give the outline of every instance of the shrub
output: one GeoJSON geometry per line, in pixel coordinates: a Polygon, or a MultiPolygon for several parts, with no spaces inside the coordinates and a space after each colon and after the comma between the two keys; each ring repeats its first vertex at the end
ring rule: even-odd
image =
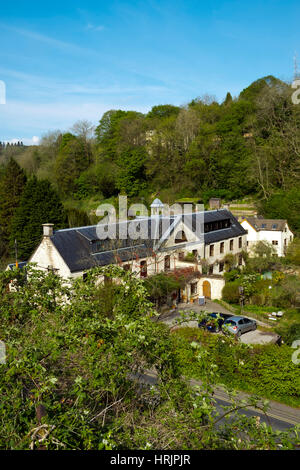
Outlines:
{"type": "Polygon", "coordinates": [[[240,270],[238,269],[234,269],[232,270],[224,273],[224,277],[227,283],[228,282],[232,282],[236,280],[240,275],[240,270]]]}
{"type": "Polygon", "coordinates": [[[239,303],[240,297],[239,291],[239,287],[240,283],[236,280],[235,281],[226,283],[222,291],[222,297],[226,302],[233,303],[239,303]]]}
{"type": "Polygon", "coordinates": [[[291,346],[294,341],[299,340],[300,340],[300,322],[298,323],[294,323],[284,328],[278,328],[277,331],[282,337],[282,338],[287,345],[291,346]]]}

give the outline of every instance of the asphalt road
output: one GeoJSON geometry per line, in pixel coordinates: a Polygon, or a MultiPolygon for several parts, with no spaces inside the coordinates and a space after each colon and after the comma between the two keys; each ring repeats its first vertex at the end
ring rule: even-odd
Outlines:
{"type": "MultiPolygon", "coordinates": [[[[281,431],[287,430],[300,423],[300,409],[290,407],[270,400],[268,412],[265,414],[261,411],[255,408],[250,407],[238,412],[248,417],[259,416],[260,418],[260,422],[270,425],[274,430],[281,431]]],[[[223,412],[221,406],[232,406],[232,402],[230,401],[226,392],[220,387],[216,387],[213,396],[216,402],[216,407],[219,412],[223,412]]],[[[146,383],[151,385],[155,385],[157,380],[155,374],[151,372],[144,374],[140,374],[136,379],[143,383],[146,383]]],[[[244,393],[240,393],[236,396],[238,400],[245,399],[250,396],[244,393]]],[[[200,386],[202,382],[195,380],[190,380],[191,386],[200,386]]]]}

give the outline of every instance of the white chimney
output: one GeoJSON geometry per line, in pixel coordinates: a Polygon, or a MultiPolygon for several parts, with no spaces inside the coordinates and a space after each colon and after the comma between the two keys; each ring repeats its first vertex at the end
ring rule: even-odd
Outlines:
{"type": "Polygon", "coordinates": [[[53,230],[54,224],[48,223],[47,224],[43,224],[43,236],[45,237],[49,237],[53,236],[53,230]]]}

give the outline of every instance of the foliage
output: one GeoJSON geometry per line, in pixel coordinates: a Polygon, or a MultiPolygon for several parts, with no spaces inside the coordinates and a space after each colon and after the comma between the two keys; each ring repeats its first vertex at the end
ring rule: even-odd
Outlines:
{"type": "Polygon", "coordinates": [[[146,151],[144,147],[136,147],[138,148],[128,149],[123,151],[120,155],[118,160],[119,170],[117,176],[117,187],[119,191],[123,191],[130,196],[135,196],[139,194],[146,186],[145,162],[146,162],[147,155],[146,151]]]}
{"type": "Polygon", "coordinates": [[[58,194],[47,180],[39,180],[35,177],[31,177],[26,184],[21,197],[19,205],[12,220],[10,239],[10,248],[14,254],[15,240],[17,241],[19,259],[27,260],[40,241],[42,234],[42,223],[53,223],[57,229],[64,227],[66,222],[66,215],[58,194]]]}
{"type": "Polygon", "coordinates": [[[300,239],[298,238],[294,238],[294,240],[288,246],[286,257],[287,262],[288,262],[293,265],[300,266],[300,239]]]}
{"type": "Polygon", "coordinates": [[[240,270],[236,268],[237,269],[231,269],[233,270],[224,273],[224,278],[226,281],[227,282],[232,282],[236,280],[240,277],[240,270]]]}
{"type": "Polygon", "coordinates": [[[239,303],[240,299],[240,295],[239,291],[240,281],[236,280],[231,282],[226,282],[226,283],[222,290],[222,299],[229,303],[239,303]]]}
{"type": "Polygon", "coordinates": [[[87,169],[91,162],[91,150],[88,142],[84,139],[80,137],[77,137],[69,133],[62,135],[60,145],[55,164],[55,169],[56,179],[60,189],[65,194],[72,192],[75,188],[75,181],[83,171],[87,169]]]}
{"type": "MultiPolygon", "coordinates": [[[[73,279],[67,284],[51,272],[43,272],[30,267],[25,271],[16,270],[0,273],[0,309],[1,315],[0,336],[7,348],[7,362],[1,365],[0,387],[2,399],[0,449],[74,449],[78,450],[143,449],[225,449],[278,449],[278,442],[285,448],[294,448],[297,431],[276,434],[269,427],[259,426],[252,420],[237,414],[234,410],[258,405],[255,398],[239,403],[235,400],[220,414],[211,398],[212,388],[208,383],[195,390],[190,388],[185,380],[181,378],[183,370],[177,338],[163,325],[156,322],[153,307],[146,299],[146,292],[143,282],[121,268],[110,266],[89,271],[85,279],[73,279]],[[157,373],[157,383],[149,388],[139,381],[139,375],[150,369],[157,373]],[[108,281],[104,284],[98,282],[103,275],[108,281]],[[7,290],[7,282],[12,282],[13,289],[7,290]],[[229,417],[221,420],[223,414],[229,417]]],[[[193,344],[193,362],[206,370],[206,377],[214,384],[215,366],[207,362],[205,350],[193,344]]],[[[286,370],[288,388],[293,392],[289,379],[292,371],[286,370]]]]}
{"type": "Polygon", "coordinates": [[[162,305],[168,301],[171,294],[175,292],[180,288],[182,288],[183,280],[177,279],[171,274],[160,273],[149,277],[144,281],[149,297],[158,307],[162,305]]]}
{"type": "Polygon", "coordinates": [[[299,387],[300,374],[299,367],[291,361],[293,350],[287,345],[278,346],[273,344],[262,346],[250,346],[233,340],[223,335],[214,335],[200,329],[182,328],[173,333],[180,338],[186,338],[180,342],[181,360],[185,367],[185,372],[188,377],[201,378],[206,375],[206,370],[197,362],[193,342],[199,342],[207,353],[206,361],[217,365],[218,381],[238,389],[257,394],[266,398],[277,399],[293,406],[299,406],[300,402],[299,387]]]}
{"type": "Polygon", "coordinates": [[[283,340],[288,346],[292,346],[293,342],[299,340],[300,338],[300,323],[299,321],[284,327],[278,327],[276,331],[281,335],[283,340]]]}
{"type": "Polygon", "coordinates": [[[283,191],[277,191],[273,194],[266,200],[262,200],[260,206],[262,211],[266,217],[276,219],[287,219],[291,229],[300,235],[300,187],[298,181],[297,184],[291,185],[291,187],[283,191]]]}
{"type": "Polygon", "coordinates": [[[0,178],[0,257],[8,254],[7,252],[12,220],[16,210],[20,203],[21,196],[26,182],[26,176],[24,172],[16,162],[14,159],[10,158],[0,178]]]}

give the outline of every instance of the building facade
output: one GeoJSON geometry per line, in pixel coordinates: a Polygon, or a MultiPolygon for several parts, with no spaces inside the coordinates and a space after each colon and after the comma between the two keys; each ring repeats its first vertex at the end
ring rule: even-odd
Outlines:
{"type": "Polygon", "coordinates": [[[200,296],[213,299],[221,299],[224,284],[225,260],[227,254],[235,255],[236,264],[243,264],[241,252],[247,248],[247,232],[228,210],[217,210],[198,212],[187,215],[175,215],[167,216],[161,215],[162,206],[159,201],[155,201],[151,217],[142,217],[110,225],[111,233],[115,234],[115,238],[99,239],[99,225],[54,231],[53,224],[43,224],[44,235],[41,242],[29,260],[30,263],[35,263],[38,269],[53,270],[64,279],[82,277],[86,271],[94,267],[112,264],[118,264],[144,278],[161,272],[183,274],[187,280],[185,286],[178,294],[178,301],[194,301],[200,296]]]}
{"type": "Polygon", "coordinates": [[[291,230],[290,230],[286,220],[278,219],[265,219],[261,217],[247,217],[240,223],[248,233],[247,238],[247,248],[251,256],[254,247],[257,242],[262,241],[270,243],[279,257],[285,256],[286,250],[289,244],[293,241],[294,235],[291,230]]]}

